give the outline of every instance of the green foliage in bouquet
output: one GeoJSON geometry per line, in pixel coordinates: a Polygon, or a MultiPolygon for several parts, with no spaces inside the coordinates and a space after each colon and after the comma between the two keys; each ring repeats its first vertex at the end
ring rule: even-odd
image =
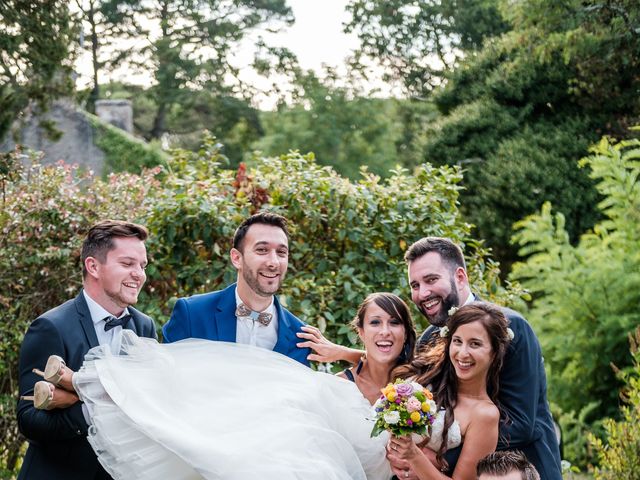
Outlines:
{"type": "Polygon", "coordinates": [[[588,168],[603,199],[598,205],[605,219],[581,237],[577,245],[571,245],[564,224],[564,217],[560,214],[552,215],[550,204],[545,204],[540,213],[529,217],[516,224],[515,240],[520,246],[520,254],[528,259],[515,265],[511,277],[521,282],[532,293],[533,301],[528,317],[538,334],[542,344],[549,376],[549,398],[565,412],[579,412],[595,401],[597,408],[589,407],[582,420],[590,424],[604,417],[617,415],[617,394],[621,384],[609,365],[628,366],[630,361],[625,353],[627,336],[640,322],[638,307],[640,300],[640,231],[638,227],[640,220],[640,140],[616,142],[604,137],[592,150],[592,155],[581,160],[580,165],[588,168]]]}
{"type": "Polygon", "coordinates": [[[590,439],[597,452],[600,465],[595,471],[594,479],[599,480],[640,480],[640,351],[638,347],[640,343],[640,328],[635,331],[635,338],[630,335],[633,364],[629,369],[618,371],[618,375],[625,385],[620,396],[625,403],[621,410],[622,416],[621,420],[605,419],[604,424],[607,439],[604,441],[592,435],[590,439]]]}

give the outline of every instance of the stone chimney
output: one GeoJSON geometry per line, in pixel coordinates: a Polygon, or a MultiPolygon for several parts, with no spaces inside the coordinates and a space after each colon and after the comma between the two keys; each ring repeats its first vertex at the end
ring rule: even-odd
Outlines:
{"type": "Polygon", "coordinates": [[[132,104],[130,100],[120,99],[116,100],[99,100],[95,102],[95,108],[96,114],[100,119],[121,129],[133,135],[133,117],[132,104]]]}

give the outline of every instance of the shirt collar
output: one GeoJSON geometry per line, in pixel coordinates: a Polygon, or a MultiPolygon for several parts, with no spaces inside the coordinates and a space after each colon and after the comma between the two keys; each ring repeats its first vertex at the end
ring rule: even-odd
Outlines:
{"type": "Polygon", "coordinates": [[[474,301],[475,301],[475,297],[473,293],[471,292],[470,291],[469,295],[466,300],[461,306],[467,305],[468,304],[474,301]]]}
{"type": "MultiPolygon", "coordinates": [[[[88,306],[91,316],[92,321],[95,325],[102,321],[107,317],[113,315],[111,314],[99,304],[89,296],[89,294],[83,289],[83,294],[88,306]]],[[[120,318],[123,316],[129,314],[128,308],[125,308],[121,315],[116,318],[120,318]]]]}

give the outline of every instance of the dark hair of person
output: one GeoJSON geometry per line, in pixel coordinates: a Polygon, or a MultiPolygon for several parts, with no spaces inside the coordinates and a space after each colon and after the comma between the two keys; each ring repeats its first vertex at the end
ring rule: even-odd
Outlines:
{"type": "Polygon", "coordinates": [[[242,242],[251,226],[255,224],[264,224],[274,226],[282,229],[288,239],[289,239],[289,235],[286,218],[277,214],[269,212],[259,212],[249,217],[242,222],[235,231],[232,244],[234,248],[241,251],[242,249],[242,242]]]}
{"type": "Polygon", "coordinates": [[[457,403],[458,384],[455,369],[449,358],[449,353],[452,337],[460,326],[478,321],[482,323],[489,337],[494,355],[487,374],[487,390],[492,401],[500,410],[503,417],[498,400],[499,386],[499,376],[510,339],[508,332],[508,321],[499,307],[488,303],[478,302],[473,302],[458,309],[447,321],[448,334],[437,339],[436,344],[425,345],[408,364],[400,366],[392,372],[393,378],[411,378],[415,381],[425,386],[431,386],[438,409],[446,409],[442,444],[437,454],[438,461],[443,461],[442,456],[446,450],[448,430],[452,424],[454,419],[453,411],[457,403]]]}
{"type": "Polygon", "coordinates": [[[446,238],[438,237],[424,237],[412,244],[405,253],[405,260],[407,264],[431,252],[437,252],[445,263],[453,270],[459,266],[466,270],[464,256],[460,247],[450,240],[446,238]]]}
{"type": "Polygon", "coordinates": [[[514,472],[520,472],[522,480],[540,480],[540,476],[534,466],[530,463],[522,452],[515,450],[513,451],[500,451],[491,453],[479,461],[476,468],[477,476],[484,474],[493,476],[504,475],[514,472]]]}
{"type": "Polygon", "coordinates": [[[135,237],[142,241],[146,240],[148,236],[148,231],[144,226],[130,222],[115,220],[104,220],[91,227],[82,245],[81,252],[81,257],[83,272],[83,279],[87,274],[85,264],[85,260],[89,257],[95,258],[102,263],[106,262],[107,253],[115,247],[113,239],[120,237],[135,237]]]}
{"type": "Polygon", "coordinates": [[[351,323],[351,325],[354,329],[363,328],[365,315],[368,307],[374,303],[393,318],[399,320],[403,325],[405,329],[405,339],[402,351],[392,368],[395,368],[402,364],[409,362],[413,359],[416,342],[416,332],[409,308],[405,302],[395,294],[383,292],[369,294],[360,305],[356,314],[351,323]]]}

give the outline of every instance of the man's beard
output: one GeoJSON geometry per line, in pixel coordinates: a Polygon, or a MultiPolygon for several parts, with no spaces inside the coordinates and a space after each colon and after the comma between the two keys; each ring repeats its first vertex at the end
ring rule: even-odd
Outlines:
{"type": "Polygon", "coordinates": [[[283,275],[278,276],[277,286],[271,291],[264,290],[262,286],[260,285],[257,272],[251,270],[245,266],[242,274],[243,278],[251,290],[260,296],[265,297],[270,297],[274,295],[279,289],[283,280],[283,275]]]}
{"type": "Polygon", "coordinates": [[[110,291],[104,290],[105,294],[109,298],[117,305],[122,308],[125,308],[131,305],[135,305],[139,299],[137,294],[134,299],[130,300],[126,299],[123,294],[119,291],[110,291]]]}
{"type": "Polygon", "coordinates": [[[451,282],[451,293],[442,299],[441,308],[435,316],[429,316],[422,308],[420,309],[431,325],[441,327],[445,325],[449,317],[448,311],[453,307],[458,307],[460,303],[456,287],[453,279],[451,282]]]}

